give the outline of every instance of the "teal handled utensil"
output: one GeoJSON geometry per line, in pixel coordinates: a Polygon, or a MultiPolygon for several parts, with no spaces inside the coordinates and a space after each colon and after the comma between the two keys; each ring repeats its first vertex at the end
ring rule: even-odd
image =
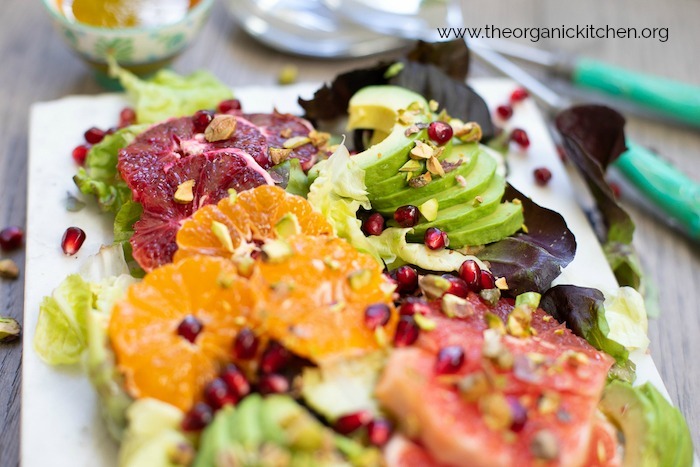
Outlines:
{"type": "MultiPolygon", "coordinates": [[[[695,241],[700,241],[700,185],[644,147],[627,140],[627,150],[613,164],[630,184],[634,186],[649,204],[653,206],[655,213],[670,225],[678,229],[695,241]]],[[[556,93],[518,66],[482,42],[470,39],[468,43],[475,56],[485,63],[520,83],[541,103],[546,111],[553,116],[573,103],[556,93]]]]}
{"type": "Polygon", "coordinates": [[[544,67],[551,73],[564,77],[580,87],[602,92],[606,94],[625,99],[642,107],[695,127],[700,127],[700,87],[654,75],[637,72],[611,65],[602,61],[560,53],[544,51],[536,48],[500,39],[489,39],[488,42],[478,43],[486,45],[492,50],[506,56],[544,67]]]}

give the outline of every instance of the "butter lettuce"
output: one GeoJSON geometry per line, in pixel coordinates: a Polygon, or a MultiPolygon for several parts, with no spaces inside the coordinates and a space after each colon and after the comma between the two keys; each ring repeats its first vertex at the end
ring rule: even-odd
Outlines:
{"type": "Polygon", "coordinates": [[[633,287],[620,287],[616,294],[605,299],[603,306],[605,311],[605,315],[609,328],[608,337],[621,344],[630,350],[647,350],[649,343],[647,314],[643,298],[633,287]]]}
{"type": "Polygon", "coordinates": [[[132,73],[120,67],[113,61],[110,65],[110,75],[118,79],[134,103],[138,123],[156,123],[166,119],[192,114],[201,109],[214,109],[222,101],[233,97],[232,89],[222,83],[211,73],[204,71],[196,71],[189,75],[182,76],[170,70],[165,69],[158,72],[152,77],[145,80],[141,79],[132,73]]]}
{"type": "Polygon", "coordinates": [[[101,211],[117,213],[123,204],[131,200],[131,191],[119,175],[117,167],[119,150],[131,143],[137,135],[146,129],[147,125],[132,125],[107,136],[99,143],[92,147],[87,156],[85,166],[80,168],[73,178],[74,182],[83,194],[95,196],[101,211]]]}
{"type": "Polygon", "coordinates": [[[76,273],[67,277],[53,292],[51,296],[45,297],[40,306],[39,316],[33,342],[34,348],[42,360],[51,365],[69,365],[79,363],[82,355],[88,344],[88,314],[94,311],[108,315],[115,301],[122,297],[128,287],[137,280],[128,275],[107,278],[95,283],[88,282],[76,273]]]}

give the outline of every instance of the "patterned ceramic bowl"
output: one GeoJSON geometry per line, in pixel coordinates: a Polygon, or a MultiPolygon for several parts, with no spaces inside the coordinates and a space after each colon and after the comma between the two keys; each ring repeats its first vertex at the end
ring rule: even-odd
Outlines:
{"type": "Polygon", "coordinates": [[[107,70],[107,56],[112,55],[120,65],[140,75],[150,74],[167,65],[188,46],[206,21],[214,0],[202,0],[188,12],[185,18],[175,23],[150,27],[118,28],[107,28],[91,26],[67,19],[58,8],[59,0],[42,0],[44,7],[50,14],[54,25],[71,48],[83,59],[94,68],[103,73],[107,70]]]}

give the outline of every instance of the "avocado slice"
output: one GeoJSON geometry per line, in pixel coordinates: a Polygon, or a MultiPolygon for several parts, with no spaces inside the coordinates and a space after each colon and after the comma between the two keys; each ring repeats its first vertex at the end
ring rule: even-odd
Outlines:
{"type": "MultiPolygon", "coordinates": [[[[426,192],[435,193],[454,185],[456,183],[455,179],[458,175],[465,176],[471,171],[476,162],[478,151],[478,145],[474,144],[462,145],[454,146],[450,154],[441,159],[448,162],[453,163],[462,162],[459,166],[450,172],[446,173],[444,177],[436,177],[427,185],[420,189],[426,192]]],[[[400,190],[411,189],[415,192],[417,188],[412,188],[408,185],[407,176],[408,172],[400,172],[383,181],[371,186],[367,186],[368,196],[372,202],[396,195],[400,190]]]]}
{"type": "Polygon", "coordinates": [[[693,450],[689,430],[681,414],[648,382],[638,387],[633,387],[627,383],[619,381],[613,381],[606,386],[599,407],[603,412],[623,433],[625,441],[624,467],[639,466],[646,467],[671,465],[678,466],[690,466],[693,462],[693,450]]]}
{"type": "Polygon", "coordinates": [[[354,94],[349,103],[349,117],[348,130],[361,129],[368,129],[387,134],[386,138],[362,152],[353,157],[365,171],[365,182],[367,186],[371,186],[382,181],[398,172],[399,168],[409,159],[408,154],[418,139],[426,140],[427,136],[426,129],[407,135],[406,130],[414,124],[430,122],[430,115],[427,102],[422,96],[407,89],[396,86],[367,86],[354,94]],[[424,110],[416,113],[412,122],[401,123],[398,118],[400,109],[407,109],[413,106],[419,107],[424,110]]]}
{"type": "MultiPolygon", "coordinates": [[[[489,156],[480,151],[471,156],[474,160],[474,166],[465,175],[461,167],[441,178],[435,179],[424,187],[416,188],[407,187],[388,197],[371,200],[373,208],[385,215],[391,215],[398,207],[409,204],[419,205],[432,198],[437,198],[441,210],[459,204],[473,201],[474,197],[480,193],[488,187],[496,171],[497,163],[489,156]],[[456,177],[461,175],[465,179],[462,186],[456,177]]],[[[471,164],[461,164],[467,169],[471,164]]]]}
{"type": "MultiPolygon", "coordinates": [[[[521,228],[524,221],[522,206],[509,202],[498,205],[495,211],[488,215],[474,221],[463,227],[453,230],[448,230],[448,234],[450,243],[449,247],[455,249],[467,246],[472,246],[481,245],[494,242],[513,234],[521,228]]],[[[415,241],[422,241],[423,237],[414,234],[408,237],[415,241]]]]}

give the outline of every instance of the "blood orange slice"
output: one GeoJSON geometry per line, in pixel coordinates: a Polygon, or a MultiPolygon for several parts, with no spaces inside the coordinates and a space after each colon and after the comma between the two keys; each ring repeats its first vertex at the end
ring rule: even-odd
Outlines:
{"type": "Polygon", "coordinates": [[[289,218],[289,222],[295,223],[294,228],[298,227],[300,233],[308,235],[331,235],[333,231],[331,226],[319,212],[315,211],[309,202],[302,197],[290,194],[275,186],[264,185],[241,193],[234,198],[224,198],[216,205],[209,205],[199,210],[189,219],[184,222],[177,235],[177,250],[175,261],[194,255],[205,254],[231,258],[230,247],[237,248],[244,242],[260,242],[277,237],[275,229],[283,218],[289,218]],[[212,227],[216,221],[228,229],[227,237],[231,239],[231,245],[223,245],[221,236],[212,227]]]}
{"type": "Polygon", "coordinates": [[[130,287],[125,298],[114,306],[109,325],[109,337],[115,353],[118,368],[124,376],[126,389],[135,398],[152,397],[169,403],[185,411],[201,398],[204,386],[216,376],[223,364],[231,360],[231,349],[238,330],[243,326],[251,326],[255,323],[253,310],[258,300],[255,290],[246,280],[237,277],[235,269],[231,262],[219,258],[205,257],[193,257],[178,263],[164,266],[149,273],[143,281],[130,287]]]}
{"type": "Polygon", "coordinates": [[[381,404],[402,421],[436,461],[450,465],[458,465],[467,458],[473,466],[546,465],[579,465],[588,455],[596,409],[612,360],[609,356],[596,350],[540,310],[533,313],[531,325],[533,335],[522,337],[499,333],[497,323],[513,311],[513,302],[502,300],[496,308],[488,308],[475,294],[470,294],[465,318],[448,319],[435,309],[429,318],[437,324],[433,331],[423,332],[414,347],[397,349],[392,354],[376,391],[381,404]],[[439,350],[447,346],[458,346],[464,351],[464,362],[454,374],[436,374],[436,361],[439,350]]]}

